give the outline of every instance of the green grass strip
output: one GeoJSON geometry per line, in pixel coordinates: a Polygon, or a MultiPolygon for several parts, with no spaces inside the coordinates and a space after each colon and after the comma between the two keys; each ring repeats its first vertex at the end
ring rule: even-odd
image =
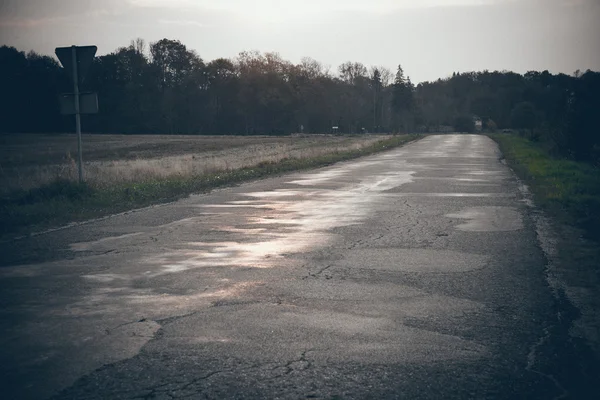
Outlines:
{"type": "Polygon", "coordinates": [[[576,226],[584,231],[587,237],[596,241],[600,240],[600,170],[590,164],[552,157],[544,150],[534,143],[517,135],[507,134],[491,134],[490,137],[497,142],[507,162],[520,178],[524,180],[533,193],[536,204],[554,216],[560,218],[562,222],[576,226]]]}
{"type": "Polygon", "coordinates": [[[399,135],[381,141],[361,149],[336,152],[315,157],[296,159],[285,159],[278,162],[264,162],[252,167],[195,176],[180,176],[120,185],[108,188],[97,188],[64,180],[27,191],[18,192],[0,200],[0,236],[12,236],[71,222],[95,218],[147,206],[176,200],[194,193],[206,192],[216,188],[293,171],[322,167],[341,161],[357,158],[393,148],[423,137],[423,135],[399,135]]]}

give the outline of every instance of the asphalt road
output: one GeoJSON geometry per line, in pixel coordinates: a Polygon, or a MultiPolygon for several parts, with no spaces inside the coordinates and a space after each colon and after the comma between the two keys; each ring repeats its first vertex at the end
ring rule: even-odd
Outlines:
{"type": "Polygon", "coordinates": [[[324,398],[483,399],[525,398],[529,399],[594,398],[595,365],[586,348],[567,333],[578,311],[548,284],[545,259],[526,197],[490,138],[472,135],[434,135],[399,149],[313,171],[267,179],[24,239],[0,244],[3,266],[0,270],[0,398],[9,399],[324,398]]]}

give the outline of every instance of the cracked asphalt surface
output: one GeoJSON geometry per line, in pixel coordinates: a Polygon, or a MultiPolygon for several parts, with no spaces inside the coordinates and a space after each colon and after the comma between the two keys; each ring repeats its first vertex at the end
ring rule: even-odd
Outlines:
{"type": "Polygon", "coordinates": [[[3,399],[164,399],[279,398],[528,399],[595,398],[597,365],[586,346],[569,335],[569,327],[578,311],[547,282],[546,261],[530,211],[531,205],[510,170],[501,161],[497,147],[488,137],[472,135],[433,135],[399,149],[317,170],[266,179],[23,239],[0,244],[3,266],[0,270],[0,379],[3,399]]]}

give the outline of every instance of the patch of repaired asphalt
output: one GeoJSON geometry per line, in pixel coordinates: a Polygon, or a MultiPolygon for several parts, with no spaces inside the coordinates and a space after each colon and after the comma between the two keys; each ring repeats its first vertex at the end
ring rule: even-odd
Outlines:
{"type": "MultiPolygon", "coordinates": [[[[175,344],[185,347],[194,346],[198,337],[205,339],[211,336],[217,342],[227,342],[226,353],[253,362],[258,362],[290,357],[303,349],[314,347],[316,342],[321,349],[336,349],[322,351],[316,357],[322,362],[348,362],[393,364],[404,360],[410,362],[431,362],[483,357],[489,352],[484,345],[455,336],[425,330],[402,324],[400,319],[390,318],[393,312],[377,315],[364,315],[359,304],[357,309],[337,310],[315,308],[316,302],[301,305],[261,303],[227,307],[227,313],[217,307],[176,321],[163,330],[160,343],[154,344],[162,348],[175,344]],[[288,339],[291,334],[294,338],[293,343],[288,339]],[[339,346],[340,341],[344,343],[343,347],[339,346]],[[244,329],[234,329],[240,326],[244,329]]],[[[418,308],[422,314],[427,311],[418,302],[412,305],[406,302],[407,316],[416,314],[418,308]]],[[[445,309],[442,299],[430,303],[432,307],[445,309]]],[[[461,313],[470,309],[460,303],[461,313]]],[[[403,303],[399,303],[395,308],[400,312],[403,303]]],[[[379,299],[391,307],[388,299],[379,299]]]]}
{"type": "Polygon", "coordinates": [[[344,255],[344,259],[336,264],[360,268],[393,271],[435,273],[433,272],[449,273],[456,272],[456,273],[476,270],[486,267],[487,256],[446,250],[420,249],[375,248],[369,249],[350,250],[344,255]]]}
{"type": "Polygon", "coordinates": [[[488,206],[486,207],[478,207],[468,208],[457,213],[446,214],[448,218],[464,219],[468,222],[456,226],[456,229],[465,231],[482,232],[516,231],[524,228],[521,215],[514,207],[508,207],[488,206]]]}

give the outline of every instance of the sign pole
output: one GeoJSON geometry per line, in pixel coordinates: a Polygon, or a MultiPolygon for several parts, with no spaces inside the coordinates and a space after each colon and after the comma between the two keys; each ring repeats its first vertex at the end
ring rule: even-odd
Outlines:
{"type": "Polygon", "coordinates": [[[83,174],[82,149],[81,125],[80,114],[80,105],[79,82],[78,72],[77,53],[77,46],[72,46],[72,54],[73,76],[74,87],[75,107],[76,129],[77,136],[78,142],[78,169],[79,181],[80,185],[84,181],[83,174]]]}
{"type": "Polygon", "coordinates": [[[66,72],[70,73],[73,79],[73,94],[63,94],[59,98],[61,113],[67,115],[75,115],[76,129],[78,144],[78,172],[80,184],[84,182],[82,142],[81,127],[81,113],[94,114],[98,112],[98,102],[96,93],[80,93],[79,88],[80,81],[83,82],[86,72],[91,66],[97,50],[97,46],[72,46],[68,47],[60,47],[55,49],[55,53],[62,64],[66,72]]]}

